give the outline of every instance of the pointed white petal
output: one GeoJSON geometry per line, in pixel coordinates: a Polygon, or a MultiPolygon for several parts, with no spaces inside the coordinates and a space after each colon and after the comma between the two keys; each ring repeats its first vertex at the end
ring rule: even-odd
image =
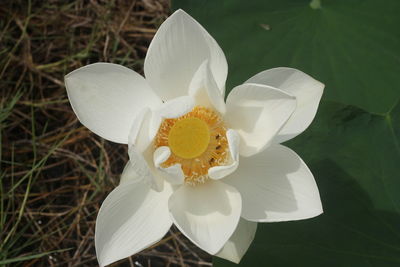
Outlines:
{"type": "Polygon", "coordinates": [[[170,183],[174,185],[178,185],[183,183],[185,178],[180,164],[176,164],[172,166],[165,168],[161,166],[159,166],[169,158],[171,154],[171,150],[167,146],[163,146],[158,148],[157,148],[154,153],[154,162],[155,166],[161,173],[164,178],[170,183]]]}
{"type": "Polygon", "coordinates": [[[134,146],[137,151],[142,153],[150,147],[157,133],[161,123],[162,122],[162,118],[159,112],[150,110],[149,108],[144,108],[136,117],[130,131],[129,138],[128,147],[134,146]]]}
{"type": "Polygon", "coordinates": [[[169,158],[171,154],[171,150],[166,146],[161,146],[156,149],[153,156],[155,166],[158,167],[163,163],[169,158]]]}
{"type": "Polygon", "coordinates": [[[241,218],[237,227],[237,228],[231,237],[221,250],[215,255],[220,257],[238,264],[248,249],[254,239],[256,233],[257,227],[257,223],[248,221],[242,218],[241,218]]]}
{"type": "Polygon", "coordinates": [[[175,165],[165,168],[159,167],[159,171],[160,171],[163,178],[168,182],[173,185],[180,185],[184,183],[185,176],[182,170],[181,164],[175,164],[175,165]]]}
{"type": "Polygon", "coordinates": [[[268,145],[290,117],[296,107],[296,98],[287,94],[282,91],[272,87],[256,84],[244,84],[236,87],[229,94],[227,100],[227,111],[225,116],[225,120],[229,128],[236,129],[241,137],[240,146],[240,155],[248,157],[255,154],[263,150],[268,145]]]}
{"type": "Polygon", "coordinates": [[[298,155],[290,149],[275,143],[262,152],[252,157],[246,158],[241,158],[240,166],[234,173],[224,179],[224,181],[238,189],[242,196],[243,202],[242,217],[251,221],[264,222],[287,221],[304,219],[314,217],[322,213],[322,206],[317,185],[312,174],[306,165],[298,155]]]}
{"type": "Polygon", "coordinates": [[[153,138],[150,134],[149,130],[149,126],[152,119],[152,112],[149,108],[145,108],[138,112],[138,113],[134,120],[128,136],[128,147],[135,145],[138,151],[144,151],[150,144],[153,138]]]}
{"type": "Polygon", "coordinates": [[[149,147],[143,152],[137,150],[135,145],[128,148],[128,151],[132,172],[136,173],[143,180],[147,183],[151,185],[154,190],[159,191],[163,190],[163,181],[161,176],[157,172],[153,162],[153,151],[151,147],[149,147]]]}
{"type": "Polygon", "coordinates": [[[131,182],[118,186],[110,193],[101,206],[96,222],[95,239],[96,253],[100,266],[104,266],[134,254],[152,245],[160,240],[166,233],[172,224],[167,207],[168,199],[172,192],[170,187],[165,186],[164,192],[154,192],[147,184],[140,182],[131,182]]]}
{"type": "Polygon", "coordinates": [[[174,13],[160,26],[149,47],[144,64],[144,70],[146,78],[152,87],[163,100],[171,99],[180,96],[187,95],[190,83],[196,71],[205,60],[209,60],[211,72],[213,73],[216,82],[222,93],[224,89],[227,75],[227,64],[226,59],[221,49],[216,42],[198,22],[182,10],[179,10],[174,13]]]}
{"type": "Polygon", "coordinates": [[[218,166],[212,167],[208,170],[208,174],[211,179],[222,179],[236,170],[239,164],[239,151],[240,137],[236,131],[231,129],[228,129],[226,133],[227,138],[230,152],[231,160],[230,164],[229,164],[222,166],[218,166]]]}
{"type": "Polygon", "coordinates": [[[65,82],[69,99],[73,109],[81,123],[95,133],[108,140],[119,143],[128,143],[128,135],[134,119],[137,114],[142,108],[147,107],[153,108],[161,104],[161,100],[152,90],[143,77],[132,70],[119,65],[108,63],[95,63],[78,69],[65,76],[65,82]]]}
{"type": "Polygon", "coordinates": [[[120,179],[120,184],[126,184],[132,181],[136,181],[143,180],[144,177],[141,177],[135,170],[130,161],[129,160],[125,166],[120,179]]]}
{"type": "Polygon", "coordinates": [[[154,150],[152,144],[155,135],[161,122],[158,115],[153,112],[149,109],[144,109],[136,118],[132,127],[130,135],[129,134],[128,150],[130,161],[131,169],[130,173],[135,173],[147,182],[152,185],[153,189],[158,190],[156,191],[162,190],[163,182],[161,175],[157,171],[153,159],[153,154],[154,150]]]}
{"type": "Polygon", "coordinates": [[[156,112],[163,118],[177,118],[184,115],[192,110],[195,105],[195,101],[193,97],[189,96],[181,96],[167,101],[160,106],[155,112],[156,112]]]}
{"type": "Polygon", "coordinates": [[[311,123],[314,118],[318,108],[319,103],[323,94],[324,84],[318,81],[306,74],[296,69],[280,67],[261,72],[246,81],[246,83],[254,83],[267,85],[278,88],[296,97],[297,101],[297,106],[295,111],[291,117],[275,138],[274,142],[279,143],[291,139],[304,131],[311,123]]]}
{"type": "Polygon", "coordinates": [[[215,81],[212,73],[209,66],[209,60],[204,61],[196,72],[190,84],[189,89],[189,95],[195,99],[196,105],[202,106],[215,109],[222,114],[226,113],[225,112],[225,103],[223,97],[223,95],[219,89],[215,81]]]}
{"type": "Polygon", "coordinates": [[[174,222],[180,231],[194,243],[201,248],[211,254],[217,253],[227,241],[236,228],[240,217],[241,207],[241,198],[239,192],[234,188],[219,181],[208,180],[206,183],[194,186],[187,185],[183,185],[176,191],[172,195],[169,200],[169,208],[174,222]]]}
{"type": "Polygon", "coordinates": [[[131,130],[129,137],[129,147],[128,151],[130,158],[132,172],[129,173],[135,173],[146,181],[151,184],[152,188],[157,191],[162,190],[164,179],[173,184],[182,184],[184,180],[184,174],[179,164],[165,168],[161,167],[162,163],[167,160],[171,153],[169,147],[160,147],[155,152],[152,144],[161,122],[163,118],[175,118],[183,115],[192,110],[194,103],[193,97],[185,96],[168,101],[160,106],[157,110],[153,111],[147,108],[142,110],[136,118],[131,130]]]}

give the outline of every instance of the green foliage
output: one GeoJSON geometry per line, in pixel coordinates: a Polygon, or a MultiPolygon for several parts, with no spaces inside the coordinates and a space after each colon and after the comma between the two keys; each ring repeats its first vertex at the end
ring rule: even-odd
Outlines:
{"type": "MultiPolygon", "coordinates": [[[[261,258],[273,266],[400,266],[400,181],[399,177],[400,147],[400,103],[388,115],[374,115],[356,108],[326,101],[322,105],[312,127],[306,133],[287,144],[300,154],[316,177],[324,208],[324,214],[314,219],[294,222],[260,224],[255,241],[242,261],[241,266],[257,266],[261,258]]],[[[227,261],[215,259],[215,266],[232,266],[227,261]]]]}
{"type": "Polygon", "coordinates": [[[400,62],[400,1],[396,0],[323,0],[319,1],[303,0],[254,0],[245,2],[238,0],[210,1],[204,0],[174,0],[174,8],[181,8],[188,12],[203,25],[218,42],[227,56],[229,67],[228,90],[246,80],[253,75],[265,69],[282,66],[298,68],[318,79],[326,84],[325,99],[358,106],[368,111],[382,113],[387,112],[400,96],[399,84],[400,62]]]}
{"type": "MultiPolygon", "coordinates": [[[[316,119],[307,131],[287,144],[301,156],[314,174],[319,187],[325,214],[313,219],[294,222],[259,224],[256,239],[239,266],[400,266],[400,107],[399,100],[400,68],[400,1],[348,0],[337,1],[265,0],[246,2],[236,0],[222,1],[190,1],[174,0],[174,7],[183,9],[196,18],[214,37],[225,51],[230,68],[227,86],[228,90],[244,81],[251,76],[265,69],[281,66],[287,66],[300,69],[326,84],[325,92],[316,119]]],[[[214,266],[237,266],[221,259],[214,258],[214,266]]]]}

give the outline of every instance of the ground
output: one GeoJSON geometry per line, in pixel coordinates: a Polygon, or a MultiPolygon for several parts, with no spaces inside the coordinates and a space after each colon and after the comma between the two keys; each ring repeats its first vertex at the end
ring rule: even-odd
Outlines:
{"type": "MultiPolygon", "coordinates": [[[[0,224],[0,265],[9,266],[97,266],[94,245],[94,231],[96,215],[104,198],[119,182],[120,174],[127,160],[126,146],[111,143],[95,135],[79,123],[68,102],[63,80],[65,74],[87,64],[102,61],[121,64],[142,74],[143,62],[149,44],[156,30],[170,12],[170,3],[166,1],[145,0],[127,1],[76,0],[72,1],[33,0],[29,1],[2,0],[0,4],[0,224]]],[[[171,229],[168,235],[156,245],[112,266],[211,266],[211,257],[194,246],[175,229],[171,229]]]]}

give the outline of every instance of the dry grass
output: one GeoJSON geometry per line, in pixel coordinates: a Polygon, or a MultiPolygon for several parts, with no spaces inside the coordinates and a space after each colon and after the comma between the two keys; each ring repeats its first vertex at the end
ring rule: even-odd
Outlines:
{"type": "MultiPolygon", "coordinates": [[[[13,266],[97,266],[93,240],[96,215],[104,198],[118,183],[120,174],[127,159],[126,147],[105,141],[93,134],[79,123],[68,102],[63,82],[63,75],[81,66],[100,61],[118,63],[141,72],[147,48],[157,28],[169,13],[169,3],[165,1],[146,0],[128,1],[102,1],[98,0],[48,1],[33,0],[29,1],[1,0],[0,8],[0,139],[0,265],[13,266]]],[[[169,235],[158,244],[129,259],[119,262],[113,266],[210,266],[210,256],[191,245],[177,230],[172,229],[169,235]]]]}

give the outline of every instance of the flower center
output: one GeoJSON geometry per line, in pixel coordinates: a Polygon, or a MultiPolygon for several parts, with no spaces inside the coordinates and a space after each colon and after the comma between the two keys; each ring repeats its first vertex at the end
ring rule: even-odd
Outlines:
{"type": "Polygon", "coordinates": [[[210,131],[208,125],[202,120],[198,118],[194,117],[189,117],[176,122],[171,129],[168,136],[168,143],[171,150],[175,155],[184,159],[191,159],[199,156],[207,149],[210,139],[210,131]]]}
{"type": "Polygon", "coordinates": [[[226,128],[219,114],[212,109],[200,106],[196,106],[192,111],[178,118],[172,119],[165,119],[161,124],[155,139],[154,146],[155,149],[162,146],[168,146],[172,152],[170,156],[161,166],[165,168],[172,166],[176,164],[180,164],[185,176],[185,183],[192,185],[203,183],[208,179],[208,169],[215,166],[225,165],[229,158],[228,142],[226,136],[226,128]]]}

